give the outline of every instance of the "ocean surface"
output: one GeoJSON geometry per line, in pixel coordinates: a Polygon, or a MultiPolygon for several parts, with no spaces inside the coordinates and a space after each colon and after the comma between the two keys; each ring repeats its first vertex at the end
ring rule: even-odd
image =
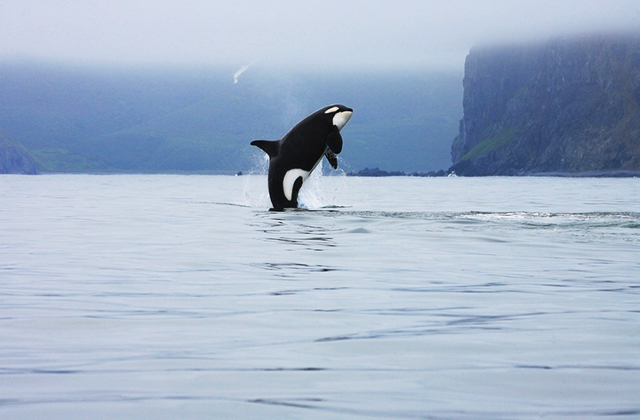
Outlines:
{"type": "Polygon", "coordinates": [[[516,178],[360,178],[314,175],[300,195],[306,209],[270,213],[265,176],[145,175],[3,175],[0,179],[0,419],[640,419],[640,179],[520,177],[516,178]]]}

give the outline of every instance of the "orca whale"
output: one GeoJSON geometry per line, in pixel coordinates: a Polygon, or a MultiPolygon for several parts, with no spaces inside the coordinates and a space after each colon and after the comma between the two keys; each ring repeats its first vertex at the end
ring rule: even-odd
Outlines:
{"type": "Polygon", "coordinates": [[[345,106],[336,104],[325,107],[313,113],[302,120],[286,133],[282,139],[273,141],[263,140],[252,141],[251,145],[257,146],[269,155],[268,188],[273,210],[283,210],[287,208],[298,208],[298,193],[302,185],[325,155],[334,170],[338,167],[337,155],[342,151],[343,143],[340,131],[349,120],[354,110],[345,106]]]}

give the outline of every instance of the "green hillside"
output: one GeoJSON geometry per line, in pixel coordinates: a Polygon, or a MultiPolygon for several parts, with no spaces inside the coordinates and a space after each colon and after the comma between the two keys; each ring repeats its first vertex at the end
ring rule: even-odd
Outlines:
{"type": "Polygon", "coordinates": [[[234,69],[162,70],[156,69],[116,70],[6,63],[0,65],[0,128],[27,148],[35,158],[41,172],[152,172],[185,171],[231,172],[251,170],[261,151],[248,145],[252,139],[278,139],[304,116],[327,104],[342,103],[355,109],[354,116],[344,129],[345,147],[341,157],[341,166],[348,170],[375,167],[407,171],[423,171],[445,168],[450,165],[450,144],[457,131],[462,111],[461,101],[462,91],[461,76],[457,74],[354,74],[343,75],[277,74],[255,67],[244,73],[237,84],[233,84],[234,69]]]}

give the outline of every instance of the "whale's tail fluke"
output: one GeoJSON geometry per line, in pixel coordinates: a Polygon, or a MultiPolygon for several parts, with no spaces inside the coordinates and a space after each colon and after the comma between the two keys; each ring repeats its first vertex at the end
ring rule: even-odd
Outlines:
{"type": "Polygon", "coordinates": [[[259,140],[253,140],[250,144],[258,147],[268,154],[270,158],[278,155],[279,149],[279,141],[259,140]]]}

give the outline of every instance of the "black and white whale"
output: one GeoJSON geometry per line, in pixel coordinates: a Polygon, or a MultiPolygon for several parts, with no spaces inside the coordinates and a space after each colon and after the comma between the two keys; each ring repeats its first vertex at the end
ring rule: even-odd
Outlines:
{"type": "Polygon", "coordinates": [[[352,116],[353,110],[342,105],[332,105],[323,108],[306,117],[296,125],[279,140],[272,141],[264,140],[256,140],[250,143],[260,148],[268,154],[270,159],[268,175],[268,187],[270,197],[274,210],[282,210],[286,208],[296,208],[298,204],[298,193],[303,183],[325,155],[334,170],[338,167],[337,156],[342,150],[343,142],[340,131],[352,116]]]}

